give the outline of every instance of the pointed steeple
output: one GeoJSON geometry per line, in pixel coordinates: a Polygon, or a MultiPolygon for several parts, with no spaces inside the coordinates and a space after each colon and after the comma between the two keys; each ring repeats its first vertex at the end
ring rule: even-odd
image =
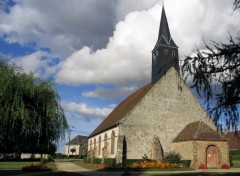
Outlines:
{"type": "Polygon", "coordinates": [[[171,67],[175,67],[176,70],[179,71],[178,47],[177,46],[171,37],[171,36],[166,16],[164,6],[162,8],[162,12],[158,37],[157,42],[153,50],[152,51],[152,82],[153,84],[157,83],[160,79],[171,67]]]}
{"type": "Polygon", "coordinates": [[[162,11],[160,25],[158,37],[158,39],[154,48],[153,51],[155,50],[161,45],[176,47],[177,47],[177,46],[171,37],[170,31],[169,28],[167,19],[164,7],[164,4],[162,7],[162,11]]]}

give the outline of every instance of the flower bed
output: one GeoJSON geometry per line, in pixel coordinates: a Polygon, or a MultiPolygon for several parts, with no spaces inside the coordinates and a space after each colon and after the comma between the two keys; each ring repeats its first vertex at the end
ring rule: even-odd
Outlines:
{"type": "Polygon", "coordinates": [[[27,165],[21,169],[24,171],[51,171],[51,167],[50,169],[47,165],[43,164],[36,164],[32,163],[31,165],[27,165]]]}
{"type": "Polygon", "coordinates": [[[226,164],[222,164],[221,167],[223,169],[229,169],[230,167],[230,166],[226,164]]]}
{"type": "Polygon", "coordinates": [[[181,167],[177,164],[172,164],[168,162],[152,161],[145,161],[132,165],[132,168],[136,168],[145,169],[145,168],[149,169],[152,168],[150,169],[155,168],[163,169],[170,168],[177,168],[181,167]]]}
{"type": "Polygon", "coordinates": [[[197,169],[208,169],[206,165],[204,164],[200,164],[199,168],[197,169]]]}

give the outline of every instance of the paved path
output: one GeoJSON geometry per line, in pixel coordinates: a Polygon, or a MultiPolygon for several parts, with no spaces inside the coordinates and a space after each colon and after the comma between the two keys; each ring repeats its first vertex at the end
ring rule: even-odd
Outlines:
{"type": "Polygon", "coordinates": [[[154,171],[148,171],[136,172],[124,173],[123,171],[119,171],[115,172],[114,171],[110,172],[97,171],[93,171],[80,167],[68,160],[56,160],[55,162],[56,166],[59,171],[72,172],[77,173],[88,176],[127,176],[131,174],[142,174],[146,173],[151,174],[170,174],[168,173],[179,175],[183,174],[198,173],[210,172],[219,173],[239,173],[240,176],[240,168],[222,169],[209,169],[203,170],[185,171],[170,171],[172,172],[164,171],[158,171],[160,172],[154,171]]]}

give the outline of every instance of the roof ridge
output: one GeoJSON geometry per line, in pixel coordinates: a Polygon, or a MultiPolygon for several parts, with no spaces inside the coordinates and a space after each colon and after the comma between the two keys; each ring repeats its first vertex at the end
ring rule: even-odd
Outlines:
{"type": "Polygon", "coordinates": [[[196,139],[200,126],[201,121],[198,121],[199,123],[195,134],[193,138],[194,139],[196,139]]]}

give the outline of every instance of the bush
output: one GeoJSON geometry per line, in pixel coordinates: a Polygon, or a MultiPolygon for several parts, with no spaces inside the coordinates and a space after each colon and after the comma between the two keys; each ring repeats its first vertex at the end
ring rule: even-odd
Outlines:
{"type": "Polygon", "coordinates": [[[135,163],[139,163],[145,161],[142,159],[126,159],[124,162],[124,167],[128,167],[134,164],[135,163]]]}
{"type": "Polygon", "coordinates": [[[104,164],[103,162],[104,165],[112,167],[116,165],[116,159],[114,158],[104,158],[104,164]]]}
{"type": "Polygon", "coordinates": [[[231,155],[233,161],[234,160],[240,160],[240,155],[231,155]]]}
{"type": "Polygon", "coordinates": [[[41,164],[43,165],[47,164],[48,160],[49,159],[41,158],[40,161],[41,164]]]}
{"type": "Polygon", "coordinates": [[[169,153],[165,156],[165,157],[164,161],[167,162],[174,164],[180,163],[180,161],[181,157],[179,153],[171,152],[169,153]]]}
{"type": "Polygon", "coordinates": [[[92,164],[102,164],[102,159],[100,158],[93,158],[93,160],[92,164]]]}
{"type": "Polygon", "coordinates": [[[184,167],[190,167],[191,160],[180,160],[180,163],[183,164],[184,167]]]}
{"type": "Polygon", "coordinates": [[[240,150],[233,150],[229,151],[229,154],[232,155],[240,155],[240,150]]]}

